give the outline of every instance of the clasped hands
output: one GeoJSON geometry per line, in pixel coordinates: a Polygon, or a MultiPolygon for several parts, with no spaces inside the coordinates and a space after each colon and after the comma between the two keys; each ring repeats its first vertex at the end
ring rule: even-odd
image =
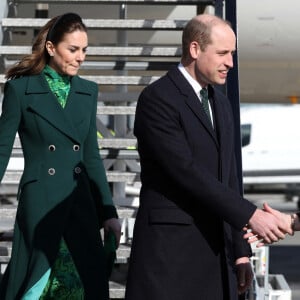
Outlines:
{"type": "Polygon", "coordinates": [[[279,211],[271,208],[268,204],[264,203],[263,209],[256,209],[256,210],[245,227],[244,229],[246,232],[244,238],[248,240],[248,243],[258,242],[256,247],[261,247],[265,245],[274,243],[285,238],[286,234],[293,235],[294,233],[292,226],[292,220],[290,215],[282,213],[279,211]]]}

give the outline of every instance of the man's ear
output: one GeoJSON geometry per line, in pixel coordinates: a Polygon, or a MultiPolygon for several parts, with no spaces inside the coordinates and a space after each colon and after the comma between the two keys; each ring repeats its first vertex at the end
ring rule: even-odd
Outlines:
{"type": "Polygon", "coordinates": [[[199,53],[201,50],[199,45],[196,41],[192,41],[190,44],[190,56],[194,59],[196,59],[198,57],[199,53]]]}

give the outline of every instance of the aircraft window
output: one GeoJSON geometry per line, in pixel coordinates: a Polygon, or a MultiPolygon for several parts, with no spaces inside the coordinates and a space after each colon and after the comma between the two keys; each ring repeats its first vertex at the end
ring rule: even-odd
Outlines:
{"type": "Polygon", "coordinates": [[[246,146],[250,144],[251,132],[251,124],[242,124],[241,127],[241,137],[242,147],[246,146]]]}

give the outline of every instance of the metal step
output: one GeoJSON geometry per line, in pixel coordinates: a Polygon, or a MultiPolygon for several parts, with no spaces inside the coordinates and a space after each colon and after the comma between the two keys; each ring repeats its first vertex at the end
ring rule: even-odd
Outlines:
{"type": "MultiPolygon", "coordinates": [[[[137,173],[131,172],[111,171],[107,171],[106,173],[108,182],[118,182],[131,183],[135,182],[140,181],[140,175],[137,173]]],[[[9,170],[4,174],[1,185],[15,185],[19,184],[23,170],[17,170],[9,171],[9,170]]]]}
{"type": "MultiPolygon", "coordinates": [[[[80,67],[80,71],[91,70],[97,71],[101,70],[120,71],[118,70],[127,71],[167,71],[173,66],[178,64],[178,60],[175,56],[174,59],[170,58],[171,61],[127,61],[121,60],[109,61],[105,61],[85,60],[80,67]]],[[[4,58],[3,63],[6,70],[16,64],[19,60],[14,59],[10,59],[4,58]]],[[[0,48],[1,50],[1,45],[0,48]]]]}
{"type": "MultiPolygon", "coordinates": [[[[100,85],[121,85],[146,86],[160,78],[159,76],[117,76],[87,75],[82,75],[81,77],[95,82],[100,85]]],[[[5,84],[6,80],[4,74],[0,74],[0,84],[5,84]]]]}
{"type": "MultiPolygon", "coordinates": [[[[17,207],[17,205],[6,205],[4,206],[0,206],[0,247],[3,247],[3,241],[7,242],[8,241],[12,241],[13,232],[13,228],[16,215],[17,207]]],[[[119,218],[119,219],[134,218],[136,214],[137,208],[131,207],[126,207],[116,206],[119,218]]],[[[120,247],[118,257],[124,259],[129,257],[128,253],[129,249],[128,246],[124,245],[120,245],[120,247]]],[[[8,244],[5,245],[8,247],[8,244]]],[[[0,250],[0,254],[1,256],[1,252],[0,250]]]]}
{"type": "Polygon", "coordinates": [[[214,5],[216,1],[209,0],[211,1],[205,0],[37,0],[13,0],[10,2],[12,2],[16,4],[31,3],[36,3],[38,2],[39,4],[44,3],[51,5],[52,4],[61,4],[65,3],[70,4],[93,4],[97,3],[106,4],[134,4],[161,5],[214,5]]]}
{"type": "MultiPolygon", "coordinates": [[[[124,47],[110,46],[89,46],[87,52],[87,56],[110,56],[143,57],[180,57],[182,52],[181,47],[177,46],[151,46],[145,45],[143,46],[128,46],[124,47]]],[[[32,50],[32,46],[30,46],[0,45],[0,55],[25,55],[30,54],[32,50]]]]}
{"type": "MultiPolygon", "coordinates": [[[[108,148],[111,149],[133,149],[133,150],[137,148],[137,142],[136,138],[99,138],[98,141],[99,148],[102,149],[108,148]]],[[[16,136],[14,143],[14,149],[22,149],[20,139],[17,137],[16,136]]]]}
{"type": "Polygon", "coordinates": [[[125,295],[125,284],[121,284],[114,282],[110,281],[109,283],[110,297],[111,300],[116,299],[124,299],[125,295]]]}
{"type": "Polygon", "coordinates": [[[134,115],[136,110],[136,107],[134,106],[106,106],[98,105],[97,110],[97,114],[102,115],[134,115]]]}
{"type": "MultiPolygon", "coordinates": [[[[103,160],[104,159],[116,159],[133,160],[137,160],[139,159],[139,155],[137,151],[138,150],[130,149],[100,149],[100,154],[103,160]]],[[[12,151],[12,157],[23,157],[23,153],[21,148],[14,148],[12,151]]]]}
{"type": "MultiPolygon", "coordinates": [[[[124,29],[128,30],[130,29],[137,30],[141,29],[146,30],[179,30],[183,29],[188,20],[162,20],[136,19],[82,19],[88,29],[117,29],[115,30],[124,29]]],[[[39,28],[45,25],[50,19],[48,18],[3,18],[1,22],[3,28],[39,28]]]]}
{"type": "MultiPolygon", "coordinates": [[[[0,234],[0,261],[1,263],[8,262],[10,258],[11,254],[12,244],[12,234],[9,238],[9,240],[3,240],[3,235],[1,236],[0,234]]],[[[127,263],[128,257],[129,259],[131,249],[130,245],[122,244],[121,243],[118,249],[117,248],[116,259],[116,263],[127,263]]]]}

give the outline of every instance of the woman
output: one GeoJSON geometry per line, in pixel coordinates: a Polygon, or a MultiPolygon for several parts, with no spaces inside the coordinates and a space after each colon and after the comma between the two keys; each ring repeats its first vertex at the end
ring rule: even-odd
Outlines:
{"type": "Polygon", "coordinates": [[[102,225],[106,233],[113,232],[117,246],[120,238],[120,224],[114,207],[97,143],[96,114],[98,91],[96,83],[85,80],[76,75],[85,57],[88,44],[87,30],[80,17],[72,12],[51,19],[40,31],[32,47],[32,53],[24,58],[16,65],[7,71],[6,76],[8,80],[5,86],[2,113],[0,120],[0,180],[3,176],[12,150],[16,132],[18,132],[22,145],[25,163],[24,171],[20,183],[18,197],[19,202],[14,231],[12,256],[1,283],[0,290],[0,300],[23,299],[108,299],[108,282],[104,250],[99,229],[102,225]]]}

